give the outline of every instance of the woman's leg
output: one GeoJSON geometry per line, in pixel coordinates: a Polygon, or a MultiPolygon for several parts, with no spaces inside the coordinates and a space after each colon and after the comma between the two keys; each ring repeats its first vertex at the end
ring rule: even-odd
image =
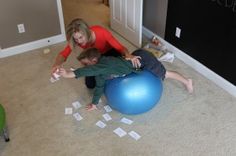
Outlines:
{"type": "Polygon", "coordinates": [[[115,57],[122,56],[121,53],[117,51],[113,48],[114,49],[111,49],[102,55],[105,56],[114,56],[115,57]]]}
{"type": "Polygon", "coordinates": [[[95,76],[87,76],[89,77],[85,77],[85,84],[87,87],[87,88],[91,89],[95,88],[96,85],[95,76]]]}
{"type": "Polygon", "coordinates": [[[189,93],[192,93],[193,92],[193,88],[192,79],[188,79],[183,76],[180,74],[174,71],[166,71],[165,78],[170,78],[178,81],[184,84],[187,89],[189,93]]]}

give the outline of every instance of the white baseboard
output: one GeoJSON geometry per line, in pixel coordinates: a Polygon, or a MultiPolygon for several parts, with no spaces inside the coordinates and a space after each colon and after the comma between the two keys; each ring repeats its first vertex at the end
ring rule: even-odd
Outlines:
{"type": "Polygon", "coordinates": [[[8,48],[0,50],[0,58],[2,58],[18,54],[26,52],[29,52],[35,49],[36,49],[47,46],[62,42],[66,40],[64,34],[60,35],[59,35],[48,38],[43,39],[36,41],[31,42],[23,44],[8,48]]]}
{"type": "Polygon", "coordinates": [[[188,65],[207,78],[212,81],[227,92],[235,97],[236,97],[236,86],[231,83],[220,76],[202,64],[185,53],[169,43],[160,37],[156,34],[147,29],[148,28],[143,27],[142,32],[143,30],[143,33],[146,37],[151,38],[155,35],[156,35],[161,42],[165,44],[168,49],[173,52],[177,58],[181,60],[188,65]]]}

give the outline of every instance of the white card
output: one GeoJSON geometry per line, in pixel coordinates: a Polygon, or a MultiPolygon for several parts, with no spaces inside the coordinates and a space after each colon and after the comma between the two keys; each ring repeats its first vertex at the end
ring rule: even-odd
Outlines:
{"type": "Polygon", "coordinates": [[[107,125],[103,122],[99,120],[96,124],[97,126],[101,128],[105,128],[106,126],[107,125]]]}
{"type": "Polygon", "coordinates": [[[79,101],[76,101],[72,103],[73,107],[76,109],[80,108],[82,106],[79,101]]]}
{"type": "Polygon", "coordinates": [[[103,100],[99,99],[99,104],[103,102],[101,101],[103,100]]]}
{"type": "Polygon", "coordinates": [[[108,121],[112,120],[111,116],[107,113],[105,114],[103,114],[103,118],[107,121],[108,121]]]}
{"type": "Polygon", "coordinates": [[[112,111],[111,107],[109,105],[105,105],[104,108],[107,113],[112,111]]]}
{"type": "Polygon", "coordinates": [[[73,114],[73,115],[77,121],[79,121],[83,119],[83,117],[78,113],[77,113],[73,114]]]}
{"type": "Polygon", "coordinates": [[[72,67],[70,69],[71,71],[75,71],[76,69],[72,67]]]}
{"type": "Polygon", "coordinates": [[[53,77],[54,75],[55,79],[59,79],[60,77],[59,73],[58,75],[59,69],[57,69],[53,74],[53,77]]]}
{"type": "Polygon", "coordinates": [[[128,134],[133,138],[136,140],[140,139],[141,137],[139,134],[134,131],[130,131],[128,134]]]}
{"type": "Polygon", "coordinates": [[[122,129],[120,127],[116,129],[112,132],[116,133],[119,137],[122,137],[126,135],[128,133],[126,132],[122,129]]]}
{"type": "Polygon", "coordinates": [[[133,121],[124,117],[120,120],[120,121],[126,124],[130,125],[134,122],[133,121]]]}
{"type": "Polygon", "coordinates": [[[52,83],[53,83],[59,80],[59,78],[56,79],[52,77],[50,79],[51,84],[52,83]]]}
{"type": "Polygon", "coordinates": [[[73,112],[73,111],[71,107],[67,107],[66,109],[65,107],[65,113],[66,115],[74,113],[73,112]]]}

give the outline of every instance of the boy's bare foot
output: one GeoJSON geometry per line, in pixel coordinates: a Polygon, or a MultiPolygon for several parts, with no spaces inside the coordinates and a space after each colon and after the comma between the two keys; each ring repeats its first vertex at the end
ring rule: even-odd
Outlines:
{"type": "Polygon", "coordinates": [[[193,84],[192,79],[188,79],[188,84],[187,82],[186,87],[189,93],[193,93],[193,84]]]}

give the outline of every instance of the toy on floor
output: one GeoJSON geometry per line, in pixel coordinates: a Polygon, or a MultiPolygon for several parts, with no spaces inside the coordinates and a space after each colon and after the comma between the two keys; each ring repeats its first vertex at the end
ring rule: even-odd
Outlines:
{"type": "Polygon", "coordinates": [[[4,135],[3,136],[6,142],[10,141],[6,127],[6,118],[5,111],[2,105],[0,103],[0,133],[4,135]]]}
{"type": "Polygon", "coordinates": [[[109,105],[114,109],[124,114],[129,114],[131,115],[143,113],[148,111],[154,107],[159,101],[162,94],[163,87],[162,86],[162,81],[151,73],[147,71],[142,71],[141,73],[135,74],[137,73],[132,73],[123,77],[115,78],[117,79],[108,80],[105,87],[105,95],[107,99],[109,105]]]}

